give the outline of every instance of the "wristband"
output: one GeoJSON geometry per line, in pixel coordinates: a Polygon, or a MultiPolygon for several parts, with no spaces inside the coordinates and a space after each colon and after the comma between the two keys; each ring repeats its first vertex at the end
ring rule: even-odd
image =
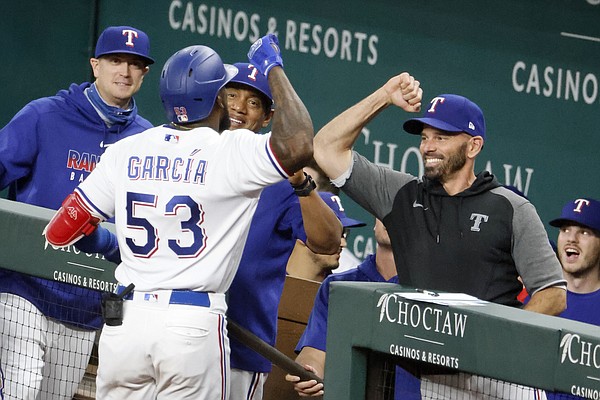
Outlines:
{"type": "Polygon", "coordinates": [[[305,172],[304,171],[305,179],[303,182],[298,185],[291,185],[294,190],[295,194],[300,197],[305,197],[309,195],[315,188],[316,190],[316,184],[310,175],[305,172]]]}

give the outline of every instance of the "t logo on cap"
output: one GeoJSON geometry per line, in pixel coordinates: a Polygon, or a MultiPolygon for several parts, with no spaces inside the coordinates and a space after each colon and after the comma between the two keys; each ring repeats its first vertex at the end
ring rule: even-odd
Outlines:
{"type": "Polygon", "coordinates": [[[582,208],[585,204],[585,206],[589,206],[590,202],[589,200],[583,199],[577,199],[573,202],[578,205],[572,210],[575,212],[581,213],[582,212],[582,208]]]}
{"type": "Polygon", "coordinates": [[[446,100],[445,99],[444,97],[435,97],[430,101],[431,106],[427,112],[435,112],[435,109],[438,103],[442,103],[446,100]]]}
{"type": "Polygon", "coordinates": [[[127,36],[127,40],[125,44],[130,47],[134,47],[133,38],[138,38],[138,34],[136,31],[128,29],[124,29],[122,32],[122,34],[127,36]]]}
{"type": "Polygon", "coordinates": [[[360,227],[366,225],[364,222],[347,217],[343,208],[340,197],[332,193],[328,192],[317,192],[323,200],[332,210],[336,215],[341,222],[344,228],[360,227]]]}

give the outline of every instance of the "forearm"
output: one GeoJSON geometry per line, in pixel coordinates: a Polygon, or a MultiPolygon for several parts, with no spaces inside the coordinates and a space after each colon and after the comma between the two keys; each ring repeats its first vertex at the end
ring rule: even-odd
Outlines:
{"type": "Polygon", "coordinates": [[[525,310],[531,311],[554,316],[559,315],[566,307],[566,290],[561,287],[550,287],[545,289],[544,289],[537,292],[532,296],[530,300],[524,307],[525,310]]]}
{"type": "Polygon", "coordinates": [[[98,224],[97,229],[89,235],[83,237],[73,244],[77,249],[86,253],[98,253],[103,255],[107,260],[118,265],[121,261],[118,243],[116,236],[107,229],[98,224]]]}
{"type": "MultiPolygon", "coordinates": [[[[311,372],[321,378],[323,378],[325,356],[325,352],[309,347],[304,347],[296,359],[296,361],[303,366],[306,370],[311,372]]],[[[316,397],[323,396],[324,392],[324,385],[315,380],[305,381],[301,381],[299,376],[287,374],[285,379],[294,384],[294,389],[300,397],[316,397]]]]}
{"type": "Polygon", "coordinates": [[[314,131],[311,118],[304,104],[295,91],[281,67],[277,66],[271,69],[268,75],[269,84],[277,110],[273,116],[272,127],[271,146],[280,163],[289,173],[299,170],[311,160],[313,153],[313,141],[314,131]]]}
{"type": "Polygon", "coordinates": [[[332,210],[322,199],[317,192],[313,190],[308,196],[299,197],[299,199],[302,215],[304,228],[306,235],[306,244],[309,249],[315,253],[320,254],[334,254],[339,250],[343,228],[340,221],[332,210]]]}
{"type": "Polygon", "coordinates": [[[310,347],[304,347],[297,357],[295,361],[300,364],[304,366],[309,365],[313,368],[313,372],[322,379],[324,377],[324,373],[326,353],[323,351],[310,347]]]}
{"type": "Polygon", "coordinates": [[[314,156],[316,161],[330,178],[335,179],[348,169],[352,158],[352,148],[363,128],[384,109],[390,104],[389,96],[382,87],[358,103],[345,111],[326,124],[315,136],[314,143],[314,156]]]}
{"type": "Polygon", "coordinates": [[[309,249],[307,249],[305,243],[298,239],[297,239],[294,247],[286,265],[286,272],[291,276],[314,281],[320,281],[322,273],[321,267],[310,260],[308,256],[309,249]]]}

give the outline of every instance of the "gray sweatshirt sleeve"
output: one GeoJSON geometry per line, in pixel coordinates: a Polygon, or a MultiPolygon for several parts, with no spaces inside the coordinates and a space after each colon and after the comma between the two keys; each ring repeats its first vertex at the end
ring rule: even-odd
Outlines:
{"type": "Polygon", "coordinates": [[[561,286],[566,288],[566,282],[563,276],[561,265],[551,246],[545,229],[534,206],[528,201],[521,204],[514,204],[513,229],[513,257],[518,271],[529,294],[533,295],[537,291],[553,286],[561,286]]]}
{"type": "Polygon", "coordinates": [[[342,190],[362,207],[377,218],[382,219],[391,211],[396,193],[407,183],[416,179],[414,176],[396,171],[389,168],[377,165],[371,162],[357,152],[353,152],[353,161],[348,171],[341,176],[346,177],[345,182],[343,179],[334,181],[334,184],[341,185],[342,190]]]}

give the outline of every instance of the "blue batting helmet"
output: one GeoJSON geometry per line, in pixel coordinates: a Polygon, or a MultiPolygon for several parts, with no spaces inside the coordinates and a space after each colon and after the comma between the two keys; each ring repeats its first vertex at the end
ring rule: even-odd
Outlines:
{"type": "Polygon", "coordinates": [[[229,82],[233,82],[247,85],[255,89],[259,92],[263,94],[273,103],[273,99],[268,82],[267,77],[258,71],[252,64],[246,63],[235,63],[234,65],[238,70],[238,72],[234,78],[229,82]]]}
{"type": "Polygon", "coordinates": [[[207,117],[212,110],[219,91],[237,74],[237,67],[223,63],[219,55],[212,49],[206,46],[196,45],[179,50],[166,61],[161,73],[159,90],[161,99],[169,120],[175,123],[187,123],[201,120],[207,117]]]}

